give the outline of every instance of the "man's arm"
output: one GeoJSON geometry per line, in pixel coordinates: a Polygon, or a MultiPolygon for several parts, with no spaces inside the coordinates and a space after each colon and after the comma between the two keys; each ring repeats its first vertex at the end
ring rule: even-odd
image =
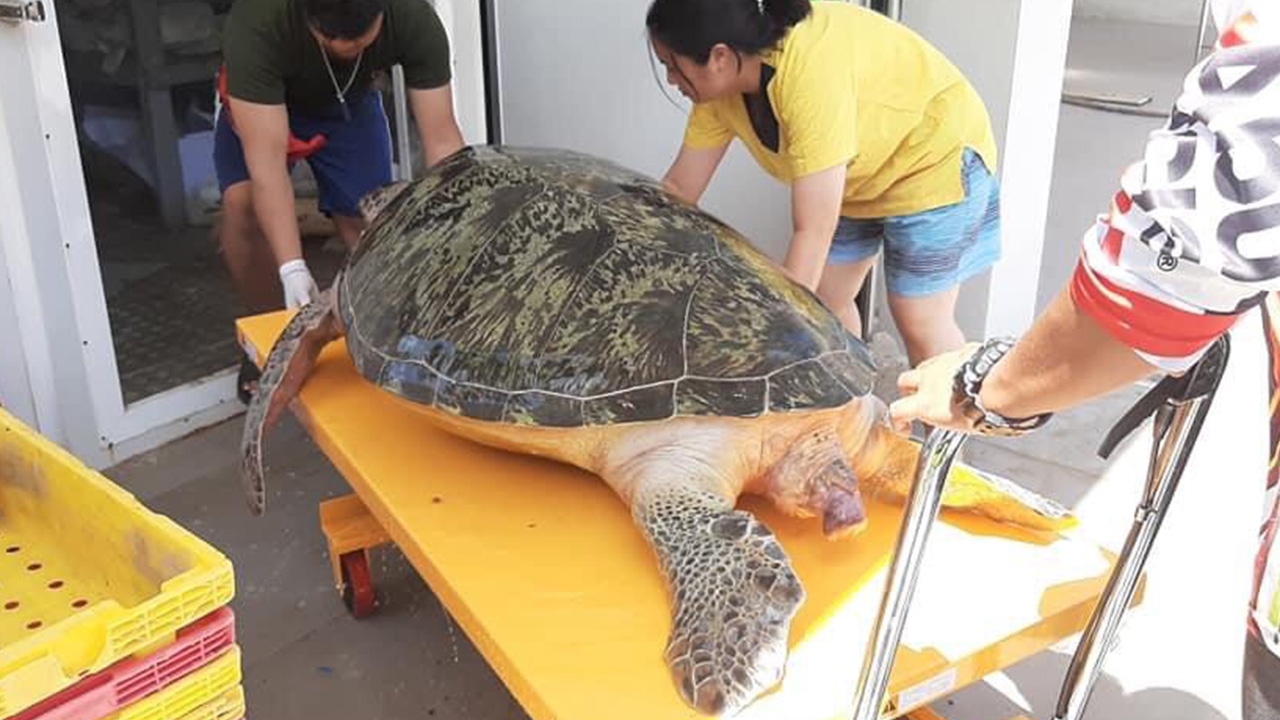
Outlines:
{"type": "Polygon", "coordinates": [[[451,83],[436,88],[424,90],[410,88],[408,92],[410,103],[417,126],[426,164],[430,167],[464,147],[464,141],[455,117],[452,96],[451,83]]]}
{"type": "MultiPolygon", "coordinates": [[[[1062,291],[1029,331],[990,372],[979,395],[984,407],[1005,417],[1021,418],[1068,408],[1133,383],[1159,370],[1109,334],[1075,304],[1067,290],[1062,291]]],[[[932,426],[963,431],[973,430],[973,422],[959,412],[953,402],[952,383],[957,371],[976,349],[976,344],[938,356],[899,376],[899,388],[904,396],[889,408],[895,428],[906,433],[913,419],[932,426]]]]}
{"type": "Polygon", "coordinates": [[[278,266],[302,258],[300,233],[297,222],[294,193],[287,166],[287,150],[289,131],[287,111],[284,105],[266,105],[239,100],[233,97],[228,101],[244,151],[246,163],[252,183],[253,203],[258,222],[270,246],[278,266]]]}

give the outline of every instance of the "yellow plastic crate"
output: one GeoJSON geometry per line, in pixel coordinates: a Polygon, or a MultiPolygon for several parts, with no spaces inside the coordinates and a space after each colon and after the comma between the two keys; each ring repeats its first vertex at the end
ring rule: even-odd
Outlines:
{"type": "Polygon", "coordinates": [[[173,641],[177,630],[229,603],[234,594],[233,568],[227,557],[175,523],[151,511],[100,474],[0,409],[0,718],[7,717],[124,658],[147,652],[173,641]]]}
{"type": "Polygon", "coordinates": [[[217,699],[180,718],[179,720],[242,720],[246,714],[245,695],[242,686],[238,685],[217,699]]]}
{"type": "Polygon", "coordinates": [[[240,648],[234,645],[230,650],[207,666],[161,691],[115,713],[101,720],[170,720],[177,718],[184,720],[235,720],[243,716],[243,698],[241,698],[241,716],[229,716],[216,714],[220,707],[217,701],[240,687],[242,677],[240,648]]]}

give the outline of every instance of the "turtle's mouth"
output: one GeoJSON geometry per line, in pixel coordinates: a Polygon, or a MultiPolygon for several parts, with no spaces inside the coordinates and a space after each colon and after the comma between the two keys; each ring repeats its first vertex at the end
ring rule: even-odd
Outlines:
{"type": "Polygon", "coordinates": [[[860,493],[856,490],[850,491],[840,487],[832,487],[827,493],[823,506],[823,533],[829,539],[837,539],[854,535],[860,532],[866,526],[866,512],[860,493]]]}

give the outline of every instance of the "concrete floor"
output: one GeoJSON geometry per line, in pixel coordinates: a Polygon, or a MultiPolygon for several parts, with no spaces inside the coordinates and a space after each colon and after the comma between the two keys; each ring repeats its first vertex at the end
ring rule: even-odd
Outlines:
{"type": "Polygon", "coordinates": [[[250,717],[277,720],[373,719],[402,720],[437,717],[455,720],[500,720],[526,717],[399,552],[393,550],[374,552],[373,572],[385,606],[373,617],[358,622],[350,618],[335,592],[316,510],[321,499],[347,493],[346,484],[291,417],[286,417],[272,439],[271,452],[277,487],[282,489],[267,517],[251,518],[245,508],[238,482],[238,449],[242,420],[237,418],[109,470],[105,473],[156,511],[170,516],[227,554],[236,568],[238,591],[234,602],[250,717]]]}
{"type": "MultiPolygon", "coordinates": [[[[277,487],[286,488],[265,519],[251,519],[243,508],[237,478],[237,447],[241,422],[238,418],[110,470],[106,473],[153,507],[202,535],[233,558],[239,579],[237,611],[251,717],[277,720],[341,718],[495,720],[526,717],[404,559],[393,550],[377,555],[374,564],[385,605],[379,616],[359,622],[350,619],[334,594],[315,509],[321,499],[345,492],[345,484],[296,424],[287,418],[271,443],[277,487]]],[[[1264,352],[1256,313],[1238,327],[1231,368],[1150,564],[1146,603],[1130,613],[1090,707],[1090,718],[1160,718],[1164,720],[1233,720],[1238,717],[1238,677],[1254,532],[1259,518],[1266,459],[1264,352]]],[[[1144,430],[1107,463],[1093,453],[1103,433],[1139,394],[1134,388],[1065,414],[1041,434],[1021,441],[974,441],[968,448],[968,462],[1004,474],[1071,507],[1084,520],[1079,535],[1114,549],[1120,548],[1141,489],[1149,440],[1144,430]]],[[[1074,259],[1076,243],[1090,216],[1104,207],[1121,165],[1139,149],[1144,132],[1156,121],[1064,107],[1050,242],[1059,252],[1047,254],[1045,288],[1060,288],[1074,259]]],[[[1080,22],[1072,42],[1073,89],[1150,92],[1166,108],[1189,57],[1190,31],[1179,28],[1115,28],[1080,22]],[[1128,64],[1112,64],[1116,35],[1136,41],[1123,44],[1128,64]],[[1144,48],[1153,48],[1145,60],[1131,61],[1144,48]]],[[[1022,712],[1049,719],[1073,643],[1067,642],[934,706],[949,720],[1000,720],[1022,712]]]]}

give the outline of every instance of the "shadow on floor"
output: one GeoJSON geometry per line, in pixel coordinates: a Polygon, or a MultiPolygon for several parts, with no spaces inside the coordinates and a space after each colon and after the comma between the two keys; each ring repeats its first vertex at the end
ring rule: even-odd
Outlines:
{"type": "Polygon", "coordinates": [[[418,720],[436,718],[455,720],[526,720],[527,716],[402,554],[393,548],[373,552],[371,565],[382,605],[374,616],[357,622],[347,613],[335,590],[318,516],[319,502],[350,492],[344,481],[292,417],[285,415],[273,436],[266,460],[272,467],[267,515],[255,519],[246,511],[237,471],[242,418],[233,419],[105,471],[107,475],[156,511],[166,515],[226,553],[235,566],[237,589],[233,603],[250,717],[277,720],[418,720]]]}
{"type": "MultiPolygon", "coordinates": [[[[1086,717],[1097,714],[1088,712],[1088,708],[1107,708],[1108,717],[1119,719],[1126,718],[1158,718],[1162,720],[1229,720],[1219,710],[1193,694],[1171,688],[1148,688],[1129,693],[1111,676],[1104,671],[1097,682],[1086,711],[1086,717]]],[[[1056,678],[1058,683],[1065,677],[1071,658],[1069,654],[1046,652],[1032,657],[1012,668],[1005,673],[1031,702],[1032,718],[1055,718],[1058,685],[1046,686],[1046,678],[1056,678]]]]}

